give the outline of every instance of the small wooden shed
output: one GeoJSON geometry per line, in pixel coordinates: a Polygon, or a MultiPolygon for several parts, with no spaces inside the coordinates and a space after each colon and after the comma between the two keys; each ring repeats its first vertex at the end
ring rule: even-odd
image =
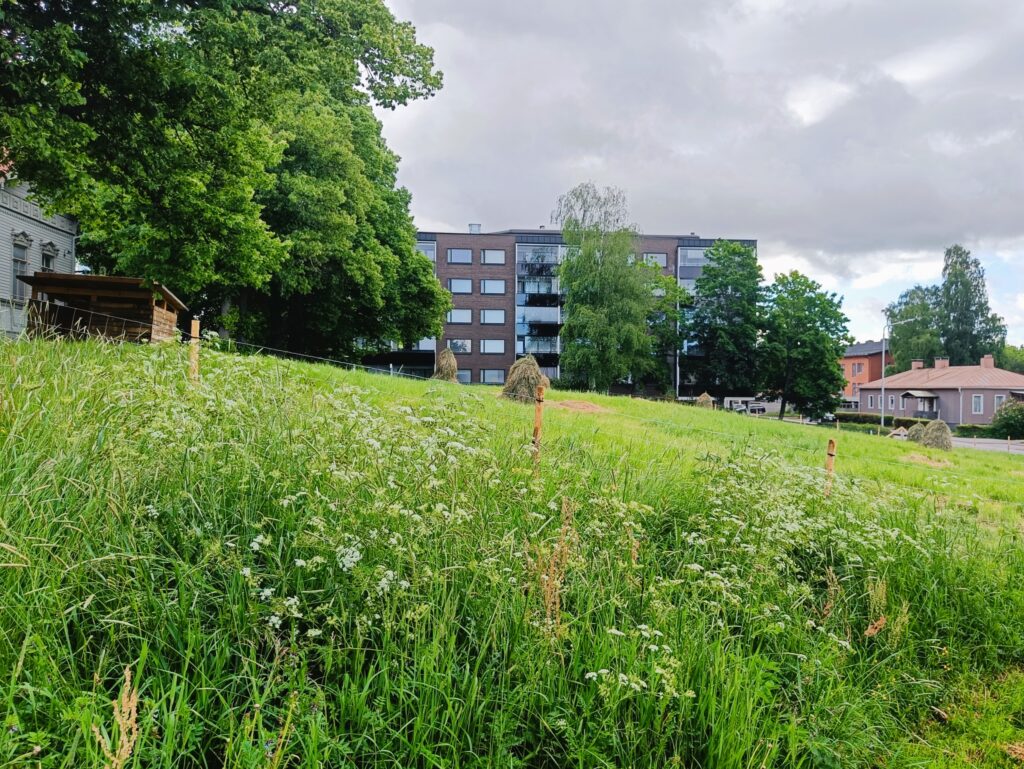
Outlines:
{"type": "Polygon", "coordinates": [[[29,333],[36,334],[67,336],[77,338],[92,336],[139,342],[154,342],[175,338],[179,312],[187,312],[188,308],[170,290],[158,283],[150,283],[138,278],[44,272],[37,272],[31,276],[18,277],[32,288],[28,317],[29,333]]]}

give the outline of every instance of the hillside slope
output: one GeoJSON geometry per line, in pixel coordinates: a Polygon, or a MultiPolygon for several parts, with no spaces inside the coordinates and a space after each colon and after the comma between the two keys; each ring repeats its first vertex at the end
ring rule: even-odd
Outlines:
{"type": "Polygon", "coordinates": [[[21,341],[0,346],[0,668],[4,680],[0,765],[102,766],[108,741],[114,766],[649,767],[873,766],[908,761],[905,740],[966,681],[993,679],[1024,661],[1024,465],[1011,457],[931,454],[920,447],[672,405],[554,393],[545,410],[541,477],[534,481],[529,441],[534,409],[498,400],[495,390],[407,380],[204,349],[202,382],[192,387],[182,346],[143,347],[21,341]],[[836,482],[826,498],[822,466],[828,437],[840,440],[836,482]]]}

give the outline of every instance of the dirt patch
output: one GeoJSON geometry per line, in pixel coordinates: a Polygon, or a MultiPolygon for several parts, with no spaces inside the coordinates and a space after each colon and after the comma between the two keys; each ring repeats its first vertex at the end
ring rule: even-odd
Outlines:
{"type": "Polygon", "coordinates": [[[933,468],[945,468],[951,466],[951,461],[940,459],[933,459],[923,455],[917,454],[910,454],[905,457],[906,460],[912,462],[926,465],[933,468]]]}
{"type": "Polygon", "coordinates": [[[564,401],[549,401],[548,405],[552,407],[588,413],[610,413],[609,409],[590,402],[577,400],[566,400],[564,401]]]}
{"type": "Polygon", "coordinates": [[[1004,750],[1010,757],[1022,762],[1024,762],[1024,743],[1019,743],[1015,744],[1011,744],[1004,746],[1004,750]]]}

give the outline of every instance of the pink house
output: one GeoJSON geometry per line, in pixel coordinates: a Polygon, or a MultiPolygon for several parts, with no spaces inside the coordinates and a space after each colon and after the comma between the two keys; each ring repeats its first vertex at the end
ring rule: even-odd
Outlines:
{"type": "MultiPolygon", "coordinates": [[[[1011,399],[1024,400],[1024,375],[996,368],[992,354],[981,358],[980,366],[949,366],[948,358],[936,358],[934,368],[925,368],[923,361],[912,361],[912,369],[885,378],[885,411],[887,415],[941,419],[950,424],[988,424],[1001,404],[1011,399]]],[[[879,413],[882,405],[882,379],[860,385],[859,412],[864,413],[879,413]]]]}

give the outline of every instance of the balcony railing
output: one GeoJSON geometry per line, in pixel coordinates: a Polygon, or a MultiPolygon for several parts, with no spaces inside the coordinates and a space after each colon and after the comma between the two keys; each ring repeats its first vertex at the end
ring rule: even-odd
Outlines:
{"type": "Polygon", "coordinates": [[[518,307],[516,310],[516,320],[517,324],[539,323],[560,323],[561,319],[560,307],[518,307]]]}
{"type": "Polygon", "coordinates": [[[544,276],[540,278],[520,278],[517,282],[517,293],[528,294],[546,294],[544,295],[558,294],[560,290],[559,282],[558,278],[551,276],[544,276]]]}
{"type": "Polygon", "coordinates": [[[517,340],[517,354],[529,354],[560,353],[560,337],[528,337],[526,338],[517,340]]]}
{"type": "Polygon", "coordinates": [[[516,264],[517,275],[521,276],[542,277],[552,277],[556,275],[558,264],[553,262],[537,262],[523,263],[521,262],[516,264]]]}

